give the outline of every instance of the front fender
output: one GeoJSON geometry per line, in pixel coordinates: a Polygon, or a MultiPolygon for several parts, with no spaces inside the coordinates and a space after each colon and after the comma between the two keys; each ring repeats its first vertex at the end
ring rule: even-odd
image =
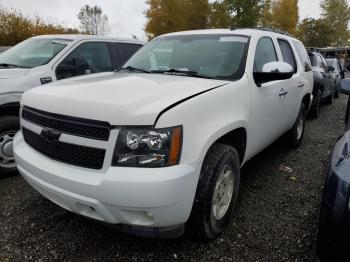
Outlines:
{"type": "Polygon", "coordinates": [[[238,128],[245,128],[247,132],[247,138],[249,135],[248,120],[251,116],[251,105],[249,84],[246,75],[243,78],[237,81],[215,89],[190,99],[172,108],[168,111],[162,114],[156,125],[157,128],[167,127],[181,125],[183,126],[183,145],[180,163],[184,164],[187,163],[202,162],[208,150],[212,144],[224,135],[238,128]]]}
{"type": "Polygon", "coordinates": [[[9,93],[4,93],[0,95],[0,106],[11,103],[20,103],[21,97],[23,93],[24,92],[7,92],[9,93]]]}

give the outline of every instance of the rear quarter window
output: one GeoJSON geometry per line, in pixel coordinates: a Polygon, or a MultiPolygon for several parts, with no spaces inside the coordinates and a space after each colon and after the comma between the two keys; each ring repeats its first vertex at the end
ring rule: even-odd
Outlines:
{"type": "Polygon", "coordinates": [[[283,60],[285,62],[291,65],[295,74],[297,71],[297,66],[293,51],[288,41],[287,41],[283,39],[278,39],[278,43],[282,54],[283,60]]]}
{"type": "MultiPolygon", "coordinates": [[[[308,57],[313,54],[308,54],[303,44],[299,42],[295,41],[293,41],[293,44],[298,54],[299,58],[301,62],[304,67],[304,71],[307,72],[313,70],[311,69],[311,65],[313,66],[311,57],[308,57]]],[[[316,63],[317,65],[317,60],[316,63]]]]}

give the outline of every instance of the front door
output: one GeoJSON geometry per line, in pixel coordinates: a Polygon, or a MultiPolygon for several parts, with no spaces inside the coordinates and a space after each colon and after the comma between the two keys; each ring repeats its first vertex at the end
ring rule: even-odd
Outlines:
{"type": "MultiPolygon", "coordinates": [[[[276,138],[280,136],[284,128],[284,122],[287,91],[281,81],[273,81],[261,84],[260,86],[256,85],[253,78],[251,81],[252,111],[254,121],[252,121],[257,136],[251,138],[255,150],[258,152],[273,142],[276,138]]],[[[254,72],[262,72],[262,69],[265,64],[271,62],[278,61],[278,58],[275,46],[271,37],[261,37],[257,44],[254,63],[254,72]]]]}

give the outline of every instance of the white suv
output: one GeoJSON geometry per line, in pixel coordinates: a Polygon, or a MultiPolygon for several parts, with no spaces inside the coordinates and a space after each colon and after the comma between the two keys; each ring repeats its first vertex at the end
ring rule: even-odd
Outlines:
{"type": "Polygon", "coordinates": [[[15,134],[19,128],[19,106],[21,95],[26,91],[34,87],[70,77],[101,72],[112,71],[118,68],[123,64],[143,45],[142,41],[135,39],[124,39],[100,36],[80,35],[43,35],[30,38],[11,48],[0,55],[0,175],[8,174],[16,172],[16,164],[14,160],[12,146],[12,141],[15,134]]]}
{"type": "Polygon", "coordinates": [[[60,82],[49,86],[32,89],[24,94],[21,103],[21,130],[14,139],[14,150],[19,172],[29,184],[47,198],[61,207],[84,216],[119,226],[123,230],[139,235],[164,238],[180,236],[184,231],[185,225],[193,232],[209,239],[218,237],[231,220],[239,188],[241,166],[284,133],[290,146],[295,147],[300,145],[304,131],[306,114],[312,100],[313,77],[306,50],[301,42],[289,36],[266,30],[240,29],[236,30],[209,30],[182,32],[159,36],[138,51],[119,72],[99,74],[60,82]]]}

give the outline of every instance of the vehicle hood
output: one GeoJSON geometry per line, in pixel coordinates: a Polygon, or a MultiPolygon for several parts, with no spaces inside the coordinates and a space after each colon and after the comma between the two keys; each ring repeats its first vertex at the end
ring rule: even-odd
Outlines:
{"type": "Polygon", "coordinates": [[[11,79],[20,78],[24,76],[28,73],[30,69],[26,68],[0,68],[0,80],[5,79],[11,79]]]}
{"type": "Polygon", "coordinates": [[[168,107],[182,100],[210,89],[230,83],[229,81],[205,79],[184,76],[155,74],[133,73],[105,73],[92,76],[82,77],[65,81],[61,81],[32,89],[25,93],[22,98],[23,105],[49,112],[65,115],[97,120],[106,121],[113,125],[153,125],[159,113],[168,107]]]}

